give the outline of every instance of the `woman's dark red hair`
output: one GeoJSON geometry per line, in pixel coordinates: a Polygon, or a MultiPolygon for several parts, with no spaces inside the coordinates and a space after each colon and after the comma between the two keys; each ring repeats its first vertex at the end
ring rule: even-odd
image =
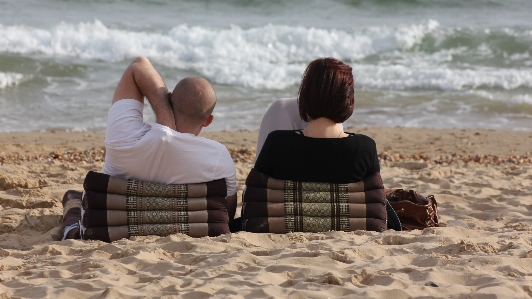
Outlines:
{"type": "Polygon", "coordinates": [[[354,81],[352,73],[352,68],[348,65],[334,58],[318,58],[310,63],[305,70],[299,91],[299,113],[301,118],[307,122],[321,117],[325,117],[337,123],[342,123],[352,115],[354,108],[354,81]]]}

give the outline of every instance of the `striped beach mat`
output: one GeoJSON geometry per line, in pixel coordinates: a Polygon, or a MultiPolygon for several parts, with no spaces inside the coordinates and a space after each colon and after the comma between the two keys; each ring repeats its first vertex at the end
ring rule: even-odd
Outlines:
{"type": "Polygon", "coordinates": [[[90,171],[85,178],[83,192],[70,190],[66,192],[63,201],[64,216],[61,229],[65,238],[79,238],[87,240],[99,240],[109,242],[133,236],[155,235],[162,236],[178,233],[183,233],[193,237],[216,236],[230,232],[229,227],[229,217],[227,211],[226,192],[226,182],[222,179],[204,183],[190,184],[163,184],[147,182],[131,179],[124,179],[100,173],[90,171]]]}
{"type": "Polygon", "coordinates": [[[246,180],[246,189],[243,196],[242,217],[244,231],[256,232],[286,233],[291,232],[317,232],[334,230],[343,231],[365,230],[378,231],[383,231],[387,229],[387,222],[386,199],[380,173],[371,174],[361,181],[347,184],[340,184],[316,182],[301,182],[285,180],[278,180],[267,176],[254,169],[252,169],[246,180]]]}

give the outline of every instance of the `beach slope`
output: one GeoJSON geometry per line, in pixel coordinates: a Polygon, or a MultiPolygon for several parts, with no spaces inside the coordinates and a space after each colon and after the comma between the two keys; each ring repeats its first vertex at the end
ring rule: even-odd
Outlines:
{"type": "MultiPolygon", "coordinates": [[[[0,298],[143,298],[147,297],[208,298],[426,298],[532,298],[532,161],[529,153],[532,149],[532,132],[482,130],[381,128],[347,129],[376,139],[381,158],[381,172],[386,188],[414,189],[425,195],[433,194],[437,200],[442,227],[408,232],[387,231],[383,233],[360,231],[351,232],[295,233],[281,235],[240,232],[212,238],[193,238],[183,235],[136,237],[111,243],[75,240],[57,241],[58,225],[62,215],[61,199],[66,189],[80,190],[87,170],[99,171],[104,164],[103,134],[86,132],[0,133],[0,298]]],[[[229,147],[236,163],[240,195],[246,176],[253,164],[257,131],[234,131],[230,132],[206,132],[204,136],[218,140],[229,147]]]]}

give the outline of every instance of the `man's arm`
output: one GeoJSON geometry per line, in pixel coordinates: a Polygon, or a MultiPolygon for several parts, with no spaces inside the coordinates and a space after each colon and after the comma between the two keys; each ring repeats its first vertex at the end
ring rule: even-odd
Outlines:
{"type": "Polygon", "coordinates": [[[176,129],[175,120],[172,108],[168,98],[168,91],[161,77],[151,64],[147,58],[143,57],[136,57],[125,71],[117,86],[112,100],[112,104],[122,99],[134,99],[144,104],[144,97],[147,98],[156,116],[156,122],[175,130],[176,129]]]}

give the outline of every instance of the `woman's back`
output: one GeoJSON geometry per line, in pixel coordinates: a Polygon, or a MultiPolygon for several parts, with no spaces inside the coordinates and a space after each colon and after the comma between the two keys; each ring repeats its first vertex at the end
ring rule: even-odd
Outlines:
{"type": "Polygon", "coordinates": [[[278,179],[311,182],[350,183],[359,181],[370,174],[380,171],[375,142],[371,138],[364,135],[349,133],[348,137],[338,138],[315,138],[304,136],[301,131],[286,131],[275,131],[269,134],[256,162],[255,169],[271,177],[278,179]]]}

